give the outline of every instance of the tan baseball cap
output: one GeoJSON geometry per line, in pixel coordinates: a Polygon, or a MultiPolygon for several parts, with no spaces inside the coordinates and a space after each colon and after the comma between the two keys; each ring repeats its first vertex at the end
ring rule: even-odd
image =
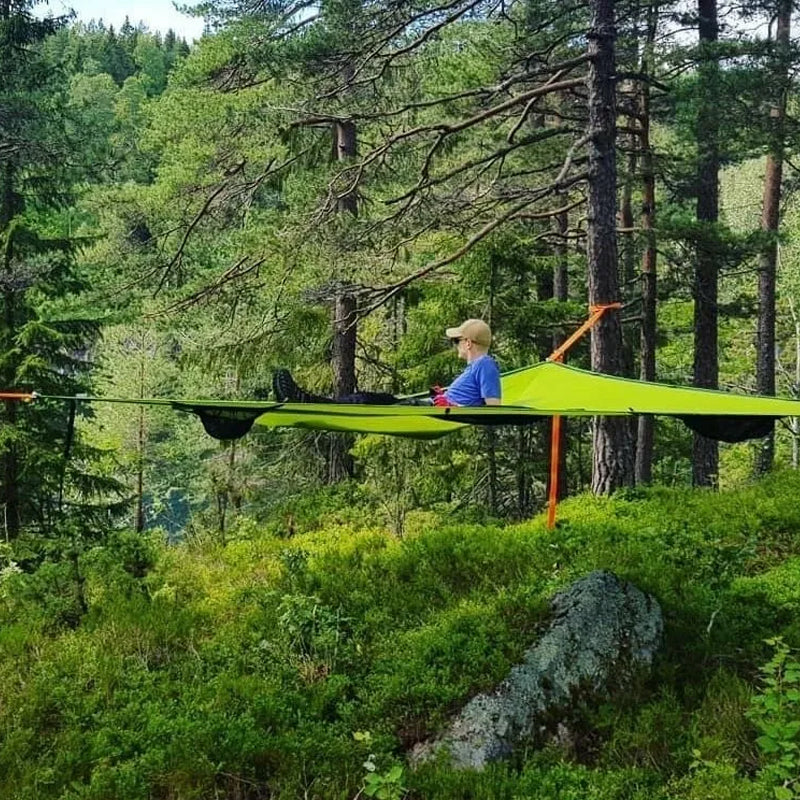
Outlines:
{"type": "Polygon", "coordinates": [[[445,332],[448,339],[469,339],[477,344],[481,345],[488,348],[491,344],[492,336],[490,327],[483,320],[477,319],[468,319],[459,326],[452,328],[447,328],[445,332]]]}

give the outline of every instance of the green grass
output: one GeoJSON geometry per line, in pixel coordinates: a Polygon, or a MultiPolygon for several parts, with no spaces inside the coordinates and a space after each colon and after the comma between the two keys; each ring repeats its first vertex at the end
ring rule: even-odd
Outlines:
{"type": "Polygon", "coordinates": [[[650,489],[606,500],[580,496],[562,505],[557,530],[547,532],[541,519],[506,527],[455,525],[430,517],[429,527],[402,540],[383,530],[338,525],[284,539],[246,524],[226,547],[200,540],[173,548],[150,543],[151,572],[142,580],[115,566],[132,547],[124,537],[108,551],[86,555],[90,611],[74,630],[55,626],[45,611],[62,589],[46,575],[5,574],[0,587],[0,794],[10,800],[192,798],[353,798],[362,787],[370,754],[380,774],[403,762],[406,748],[437,731],[471,695],[499,683],[546,623],[551,594],[592,569],[608,568],[658,597],[666,618],[666,643],[650,681],[611,705],[575,712],[569,744],[523,753],[479,776],[451,773],[441,765],[402,775],[408,798],[757,798],[773,796],[762,779],[754,729],[745,717],[760,666],[771,654],[763,639],[780,634],[791,648],[800,646],[800,476],[785,473],[733,494],[650,489]]]}

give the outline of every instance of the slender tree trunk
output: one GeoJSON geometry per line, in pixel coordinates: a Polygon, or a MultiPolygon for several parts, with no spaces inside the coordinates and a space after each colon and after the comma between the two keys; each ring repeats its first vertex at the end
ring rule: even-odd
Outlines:
{"type": "MultiPolygon", "coordinates": [[[[780,206],[784,152],[784,140],[791,23],[792,0],[778,0],[777,7],[776,50],[776,67],[770,84],[774,86],[777,95],[770,109],[770,147],[766,161],[761,228],[770,237],[760,256],[758,285],[759,305],[757,332],[757,391],[763,395],[775,395],[775,351],[777,236],[780,223],[780,206]]],[[[756,454],[755,465],[755,475],[763,475],[772,468],[774,460],[774,430],[762,442],[756,454]]]]}
{"type": "MultiPolygon", "coordinates": [[[[498,438],[496,429],[492,426],[487,426],[485,430],[486,434],[489,487],[489,503],[492,515],[499,516],[499,502],[500,490],[498,476],[498,438]]],[[[495,329],[495,298],[497,278],[497,260],[493,253],[490,257],[490,271],[487,322],[491,328],[495,329]]]]}
{"type": "MultiPolygon", "coordinates": [[[[592,0],[592,27],[588,33],[590,61],[588,80],[589,138],[589,174],[587,240],[589,298],[591,305],[604,305],[619,301],[619,283],[617,269],[615,138],[616,134],[615,95],[615,25],[613,0],[592,0]]],[[[595,494],[607,494],[622,486],[630,485],[633,479],[632,446],[629,422],[623,417],[597,417],[594,423],[594,449],[592,489],[595,494]]],[[[592,370],[619,376],[622,372],[622,334],[619,312],[610,310],[592,330],[591,341],[592,370]]]]}
{"type": "MultiPolygon", "coordinates": [[[[637,134],[632,132],[625,135],[625,146],[627,150],[625,157],[624,179],[621,189],[621,199],[619,213],[619,221],[621,230],[620,247],[620,264],[622,280],[621,296],[626,301],[632,298],[635,291],[636,271],[636,253],[637,245],[634,227],[634,188],[639,162],[637,151],[637,134]]],[[[623,366],[623,374],[628,377],[634,377],[636,370],[636,352],[637,338],[635,329],[622,329],[623,366]]],[[[628,85],[625,94],[630,96],[634,86],[628,85]]],[[[636,427],[636,421],[634,417],[630,421],[634,432],[636,427]]],[[[633,102],[632,95],[629,102],[633,102]]]]}
{"type": "Polygon", "coordinates": [[[517,461],[516,472],[517,494],[517,515],[519,519],[526,519],[531,511],[531,488],[529,466],[532,456],[530,445],[531,434],[528,426],[518,426],[516,430],[517,442],[517,461]]]}
{"type": "MultiPolygon", "coordinates": [[[[698,242],[694,286],[694,361],[693,374],[695,387],[718,389],[718,283],[717,258],[709,240],[713,235],[712,226],[717,222],[719,199],[718,180],[719,166],[718,143],[719,72],[718,60],[714,53],[702,52],[703,48],[713,48],[718,39],[717,0],[698,0],[701,61],[699,72],[699,104],[697,126],[698,145],[697,198],[697,220],[707,228],[700,234],[706,238],[698,242]]],[[[697,486],[715,486],[718,480],[719,460],[718,442],[696,434],[693,438],[693,483],[697,486]]]]}
{"type": "Polygon", "coordinates": [[[223,485],[217,489],[217,501],[218,525],[220,536],[220,543],[224,548],[226,545],[226,525],[227,503],[227,488],[223,485]]]}
{"type": "MultiPolygon", "coordinates": [[[[137,447],[136,504],[135,508],[134,527],[135,532],[140,533],[144,531],[145,524],[144,515],[144,453],[146,437],[145,414],[145,406],[140,404],[138,414],[137,447]]],[[[144,399],[145,393],[145,337],[143,334],[140,354],[139,389],[139,397],[144,399]]]]}
{"type": "MultiPolygon", "coordinates": [[[[626,136],[628,151],[624,179],[621,195],[621,204],[619,217],[622,230],[621,251],[621,267],[623,284],[620,294],[624,301],[630,300],[636,279],[636,239],[634,231],[634,220],[633,205],[634,183],[638,167],[637,138],[636,133],[631,133],[626,136]]],[[[633,328],[626,329],[622,327],[622,374],[631,378],[636,375],[636,359],[637,331],[633,328]]],[[[637,432],[638,419],[631,416],[628,420],[634,465],[637,459],[636,446],[638,441],[637,432]]],[[[635,468],[632,481],[635,483],[635,468]]]]}
{"type": "MultiPolygon", "coordinates": [[[[789,306],[794,327],[795,361],[795,378],[792,390],[792,395],[794,399],[800,399],[800,316],[797,312],[794,303],[789,296],[789,306]]],[[[796,471],[800,466],[800,417],[796,416],[789,419],[792,433],[792,466],[796,471]]]]}
{"type": "MultiPolygon", "coordinates": [[[[345,287],[335,296],[333,311],[333,342],[331,363],[334,395],[338,396],[354,392],[356,388],[355,359],[357,336],[357,303],[352,290],[345,287]]],[[[347,434],[330,434],[329,479],[331,484],[354,476],[354,461],[349,452],[354,438],[347,434]]],[[[341,121],[334,124],[335,156],[337,161],[343,163],[355,157],[357,153],[357,133],[355,124],[351,121],[341,121]]],[[[353,189],[337,200],[338,210],[343,213],[358,214],[357,192],[353,189]]]]}
{"type": "Polygon", "coordinates": [[[227,484],[228,504],[236,513],[241,509],[241,495],[236,474],[237,456],[238,449],[236,440],[232,440],[228,445],[229,449],[228,456],[228,475],[227,484]]]}
{"type": "MultiPolygon", "coordinates": [[[[3,167],[0,200],[0,245],[2,249],[3,272],[6,277],[7,288],[3,292],[3,305],[2,330],[0,334],[0,347],[11,349],[16,332],[16,301],[12,270],[12,254],[13,240],[12,221],[17,210],[18,198],[14,191],[15,172],[12,163],[6,162],[3,167]]],[[[19,454],[13,440],[5,443],[2,454],[3,468],[2,496],[0,495],[6,539],[16,538],[20,532],[21,518],[18,478],[19,470],[19,454]]],[[[15,401],[5,401],[5,424],[13,428],[17,421],[17,409],[15,401]]],[[[13,389],[16,377],[13,365],[9,365],[0,374],[4,388],[13,389]]],[[[8,8],[6,4],[2,8],[2,19],[8,19],[8,8]]]]}
{"type": "Polygon", "coordinates": [[[75,628],[79,625],[80,619],[88,612],[88,604],[86,596],[86,579],[80,568],[80,549],[75,541],[69,551],[69,559],[72,575],[72,586],[75,617],[69,620],[71,627],[75,628]]]}
{"type": "MultiPolygon", "coordinates": [[[[553,271],[553,298],[559,302],[567,302],[568,298],[569,279],[568,272],[568,252],[566,236],[569,225],[568,212],[562,212],[554,217],[553,224],[558,235],[555,251],[556,259],[553,271]]],[[[566,455],[567,443],[568,419],[562,417],[559,432],[558,449],[559,453],[558,476],[558,490],[557,497],[559,501],[568,495],[568,480],[566,455]]],[[[553,351],[557,349],[564,341],[566,337],[560,330],[553,335],[551,345],[553,351]]],[[[551,417],[548,427],[548,444],[552,438],[553,421],[551,417]]],[[[549,484],[550,474],[548,470],[547,477],[546,496],[549,496],[550,488],[549,484]]],[[[557,197],[556,201],[562,208],[566,199],[557,197]]]]}
{"type": "MultiPolygon", "coordinates": [[[[650,140],[650,84],[645,80],[640,82],[638,98],[639,124],[639,144],[641,152],[642,188],[642,204],[640,222],[644,237],[644,249],[641,265],[642,318],[640,329],[640,380],[651,382],[656,380],[656,333],[657,327],[656,310],[657,298],[655,214],[655,177],[653,152],[650,140]]],[[[648,415],[639,415],[638,422],[635,473],[637,484],[649,484],[652,479],[652,466],[654,447],[654,418],[648,415]]],[[[658,7],[651,5],[648,10],[647,31],[640,72],[647,77],[653,67],[652,52],[656,32],[658,7]]]]}
{"type": "Polygon", "coordinates": [[[620,212],[620,225],[623,230],[622,249],[623,282],[627,286],[631,285],[635,277],[635,256],[636,250],[634,232],[633,191],[638,163],[636,152],[636,138],[635,133],[626,138],[629,151],[627,155],[625,177],[622,189],[620,212]]]}

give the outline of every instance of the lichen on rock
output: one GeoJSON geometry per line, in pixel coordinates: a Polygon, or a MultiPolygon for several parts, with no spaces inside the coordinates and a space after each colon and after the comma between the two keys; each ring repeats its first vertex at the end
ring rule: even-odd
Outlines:
{"type": "Polygon", "coordinates": [[[551,603],[553,615],[549,629],[527,652],[523,663],[513,667],[509,675],[493,692],[478,695],[470,700],[445,733],[436,739],[416,746],[409,757],[415,765],[445,754],[454,769],[481,769],[489,763],[508,756],[518,744],[532,740],[575,701],[600,700],[612,691],[623,689],[651,665],[663,637],[663,620],[659,604],[654,598],[607,571],[594,571],[555,596],[551,603]]]}

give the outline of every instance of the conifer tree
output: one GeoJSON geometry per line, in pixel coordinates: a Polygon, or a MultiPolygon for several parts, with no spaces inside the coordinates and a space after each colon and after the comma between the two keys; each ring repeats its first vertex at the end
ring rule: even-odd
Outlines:
{"type": "MultiPolygon", "coordinates": [[[[615,58],[615,21],[613,0],[592,0],[593,15],[589,38],[589,53],[591,57],[588,80],[589,144],[588,216],[587,247],[589,302],[593,306],[619,302],[616,223],[615,106],[614,82],[615,58]]],[[[607,494],[633,481],[633,450],[630,427],[626,418],[606,418],[595,419],[592,489],[597,494],[607,494]]],[[[605,314],[592,331],[592,368],[599,372],[620,375],[622,370],[622,332],[619,311],[610,311],[605,314]]]]}
{"type": "MultiPolygon", "coordinates": [[[[776,347],[776,281],[778,248],[777,235],[780,223],[780,209],[786,129],[786,116],[789,85],[791,15],[793,6],[792,0],[776,0],[774,11],[776,25],[771,79],[768,84],[773,95],[768,112],[768,148],[763,195],[761,227],[768,238],[759,257],[758,294],[759,304],[757,330],[757,389],[759,394],[775,395],[776,347]]],[[[775,444],[773,432],[766,438],[757,452],[755,470],[757,475],[767,473],[773,466],[775,444]]]]}
{"type": "MultiPolygon", "coordinates": [[[[717,10],[717,0],[698,0],[698,27],[701,52],[698,85],[698,112],[697,127],[698,145],[696,214],[698,222],[705,224],[705,236],[698,240],[694,284],[694,386],[701,388],[717,389],[718,385],[718,264],[711,244],[712,228],[719,218],[719,174],[720,164],[718,143],[719,131],[719,63],[715,49],[719,33],[717,10]]],[[[719,451],[718,442],[694,433],[693,456],[693,481],[696,486],[708,486],[717,484],[719,465],[719,451]]]]}
{"type": "MultiPolygon", "coordinates": [[[[74,244],[65,233],[59,211],[68,200],[71,182],[70,147],[63,123],[67,113],[64,83],[39,56],[36,45],[58,24],[57,20],[36,21],[28,12],[32,3],[4,0],[0,5],[0,188],[0,252],[3,256],[0,277],[0,384],[4,389],[33,390],[46,394],[71,395],[85,388],[88,345],[97,328],[91,320],[75,319],[66,309],[65,300],[81,287],[73,268],[74,244]]],[[[65,459],[72,433],[72,418],[59,408],[23,407],[6,401],[0,423],[0,457],[3,463],[2,510],[6,537],[15,538],[25,526],[51,531],[61,510],[64,493],[65,459]]],[[[99,488],[82,474],[84,455],[78,443],[72,476],[89,492],[99,488]]]]}

